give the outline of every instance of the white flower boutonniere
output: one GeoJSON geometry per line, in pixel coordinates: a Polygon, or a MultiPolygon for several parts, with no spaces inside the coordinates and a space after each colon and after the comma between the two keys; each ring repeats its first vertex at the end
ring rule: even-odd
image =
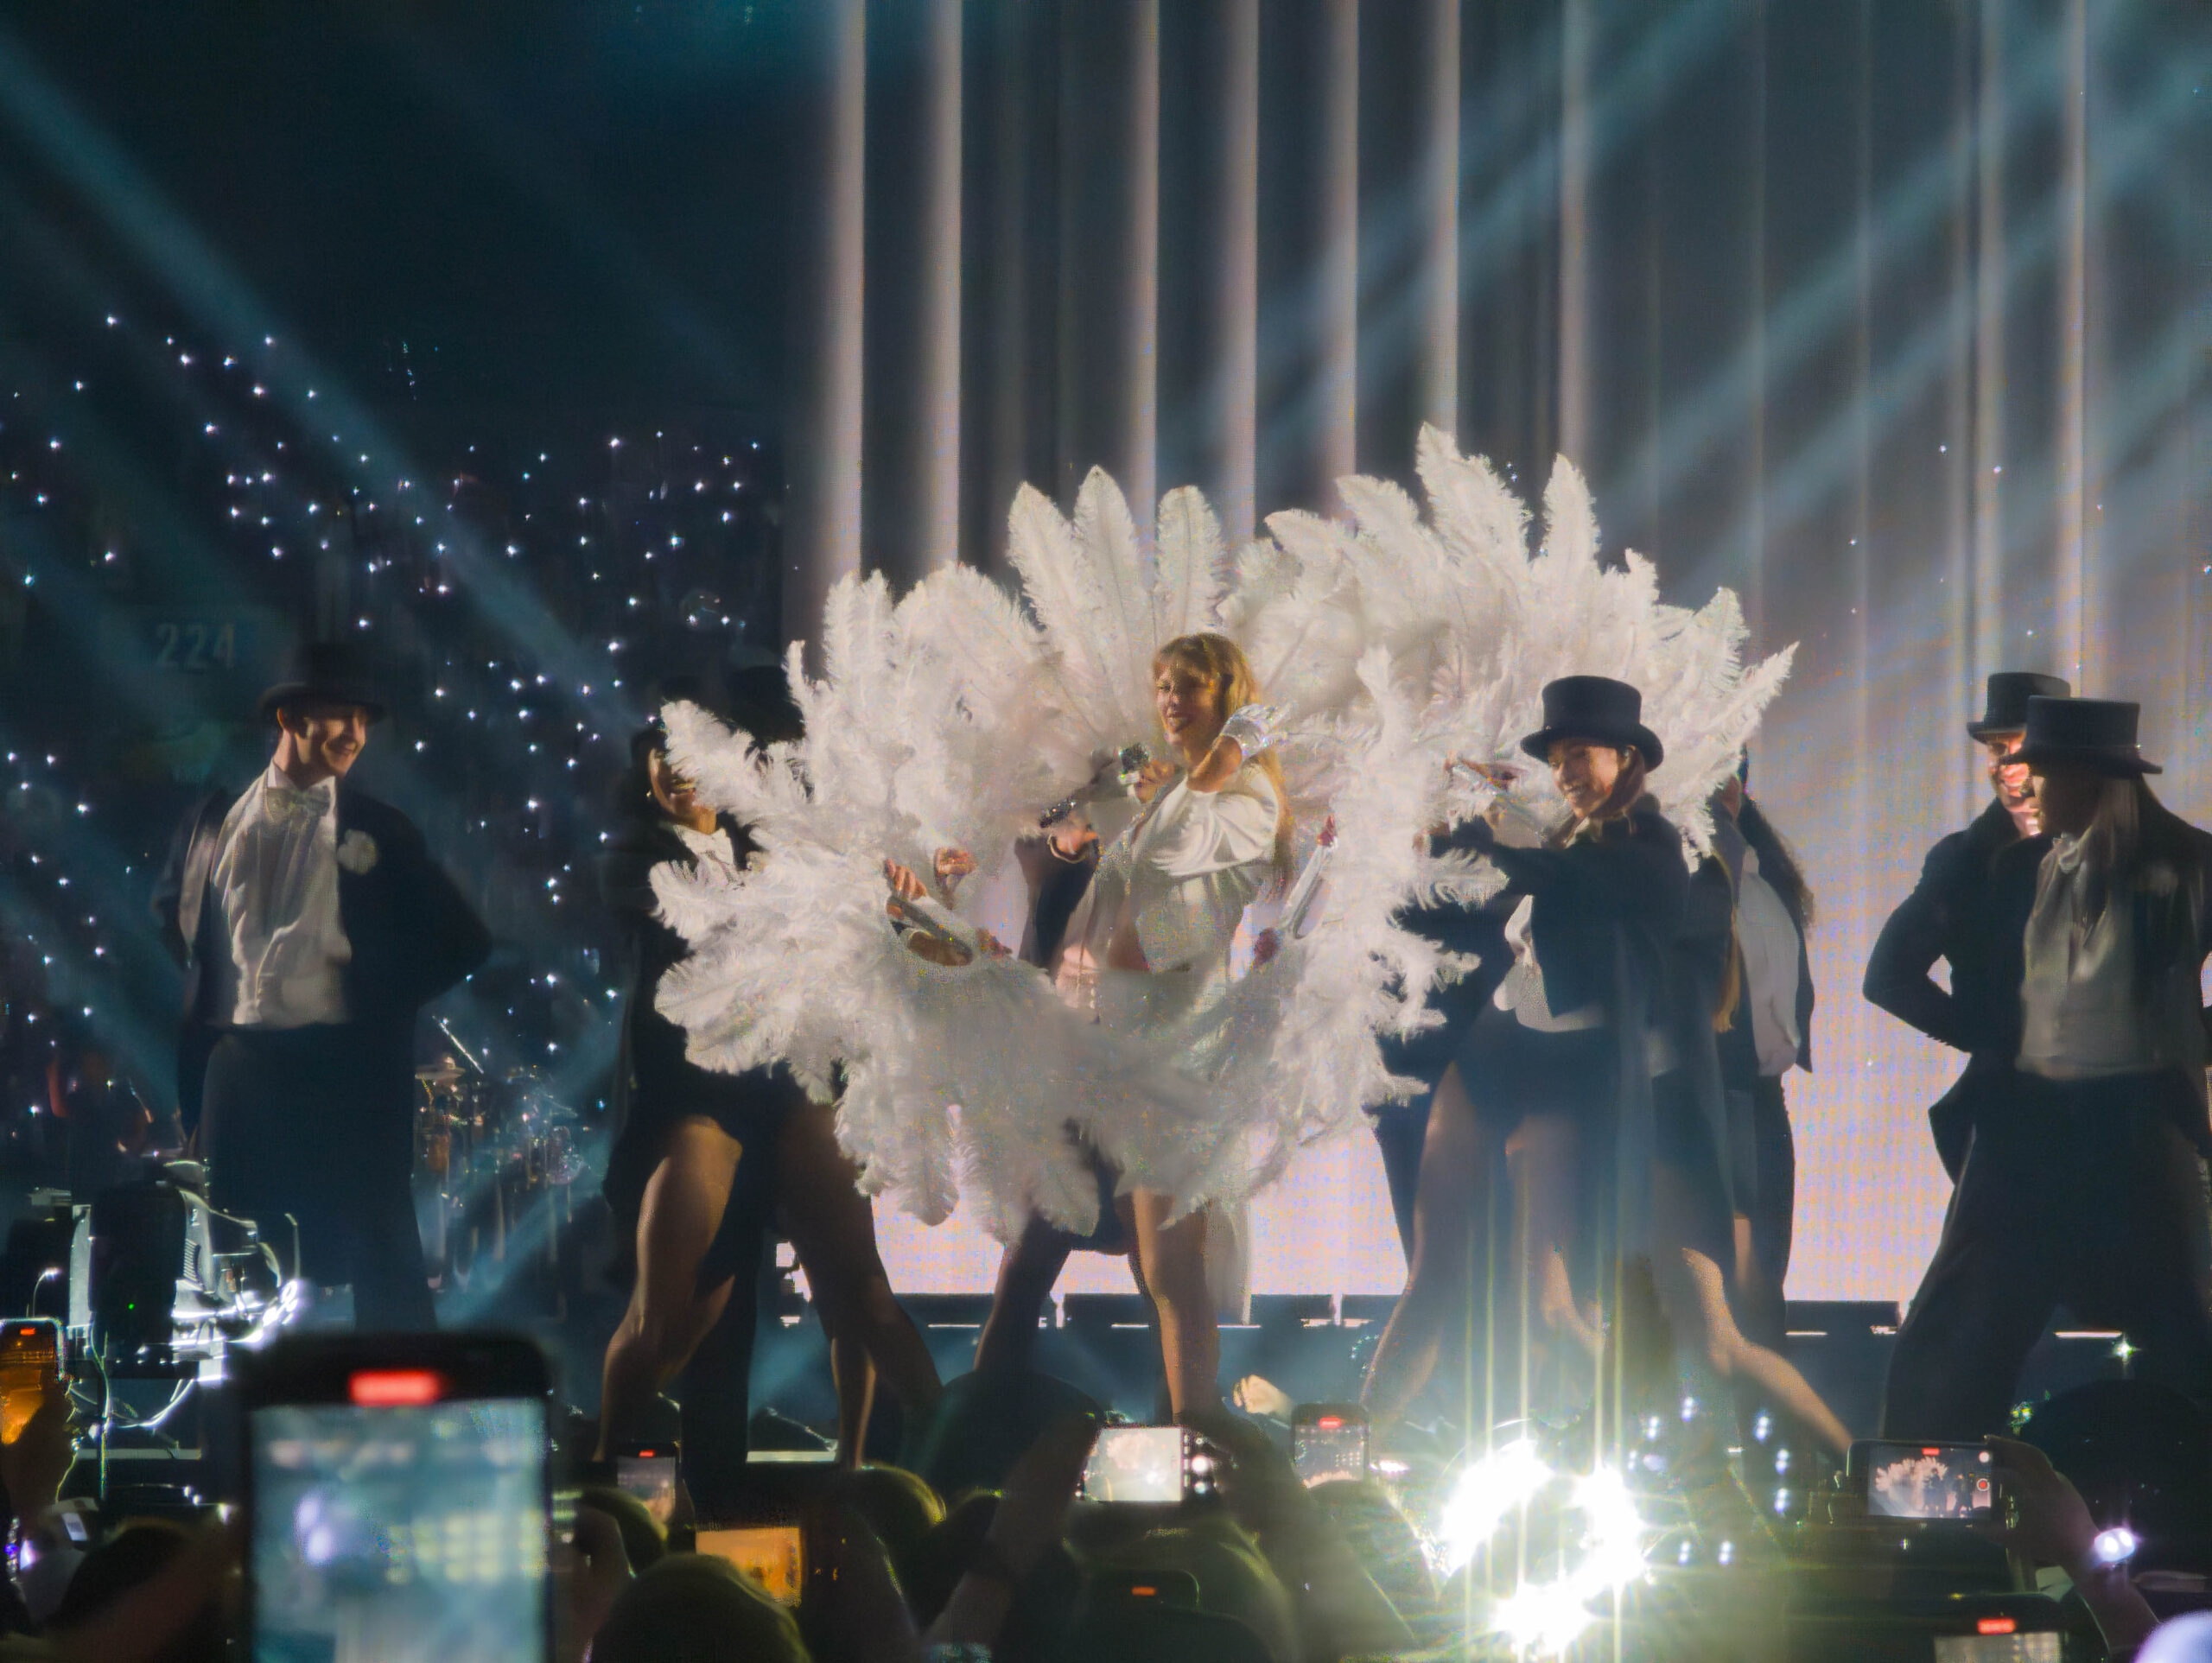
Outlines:
{"type": "Polygon", "coordinates": [[[364,874],[372,869],[378,858],[378,849],[373,837],[357,829],[348,831],[340,841],[336,850],[336,860],[342,869],[355,875],[364,874]]]}

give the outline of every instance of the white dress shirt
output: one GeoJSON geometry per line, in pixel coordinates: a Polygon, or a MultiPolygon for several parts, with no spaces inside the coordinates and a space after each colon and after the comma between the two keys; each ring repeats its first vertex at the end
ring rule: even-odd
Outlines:
{"type": "Polygon", "coordinates": [[[1521,1025],[1541,1032],[1557,1033],[1592,1030],[1605,1025],[1605,1015],[1603,1006],[1593,1003],[1574,1011],[1555,1013],[1549,1008],[1532,935],[1533,895],[1522,895],[1503,930],[1503,937],[1515,962],[1496,989],[1492,1001],[1499,1010],[1511,1012],[1521,1025]]]}
{"type": "Polygon", "coordinates": [[[737,859],[732,841],[720,826],[709,832],[701,832],[690,826],[676,822],[674,829],[694,857],[696,878],[710,888],[727,889],[736,887],[745,870],[737,859]]]}
{"type": "Polygon", "coordinates": [[[2203,1047],[2194,966],[2163,977],[2145,996],[2136,987],[2133,906],[2126,892],[2113,892],[2094,923],[2087,918],[2087,875],[2079,841],[2061,835],[2041,864],[2034,906],[2024,938],[2025,968],[2022,991],[2023,1036],[2018,1063],[2024,1070],[2052,1080],[2084,1080],[2177,1067],[2200,1076],[2203,1047]]]}
{"type": "Polygon", "coordinates": [[[1747,999],[1759,1072],[1763,1077],[1777,1078],[1796,1064],[1802,1040],[1797,1018],[1800,968],[1800,936],[1779,894],[1760,874],[1756,850],[1745,850],[1737,903],[1736,935],[1743,953],[1747,999]]]}
{"type": "Polygon", "coordinates": [[[223,823],[209,879],[229,951],[209,968],[218,978],[213,1007],[230,1026],[283,1030],[347,1020],[342,973],[353,953],[340,921],[338,886],[336,782],[329,779],[303,792],[275,764],[232,805],[223,823]]]}

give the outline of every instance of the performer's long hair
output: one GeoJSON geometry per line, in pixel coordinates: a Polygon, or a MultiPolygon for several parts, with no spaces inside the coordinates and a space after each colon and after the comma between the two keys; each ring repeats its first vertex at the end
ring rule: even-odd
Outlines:
{"type": "Polygon", "coordinates": [[[1759,875],[1785,899],[1794,904],[1805,930],[1809,930],[1815,919],[1816,900],[1794,850],[1752,799],[1745,796],[1739,807],[1737,824],[1747,841],[1760,849],[1759,875]]]}
{"type": "Polygon", "coordinates": [[[2097,921],[2114,898],[2143,895],[2156,902],[2135,942],[2139,988],[2174,955],[2177,933],[2193,930],[2207,873],[2202,870],[2194,829],[2159,803],[2145,779],[2136,776],[2105,780],[2092,821],[2082,838],[2087,875],[2087,898],[2090,919],[2097,921]]]}
{"type": "MultiPolygon", "coordinates": [[[[1172,664],[1205,677],[1216,691],[1220,714],[1224,719],[1243,707],[1257,701],[1262,697],[1258,680],[1244,654],[1234,641],[1222,634],[1208,632],[1173,638],[1161,645],[1154,655],[1154,674],[1172,664]]],[[[1279,876],[1289,871],[1293,820],[1289,796],[1278,756],[1270,749],[1256,759],[1256,764],[1273,786],[1279,803],[1274,863],[1279,876]]]]}

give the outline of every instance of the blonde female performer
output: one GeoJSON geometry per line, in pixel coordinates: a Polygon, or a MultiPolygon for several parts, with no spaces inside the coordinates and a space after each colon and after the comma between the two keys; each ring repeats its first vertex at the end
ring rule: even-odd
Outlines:
{"type": "MultiPolygon", "coordinates": [[[[1154,657],[1155,709],[1167,754],[1147,765],[1135,784],[1143,809],[1103,855],[1090,892],[1070,927],[1059,983],[1072,998],[1088,1001],[1108,1030],[1172,1042],[1185,1072],[1205,1078],[1228,1062],[1230,1025],[1224,1019],[1233,943],[1248,904],[1287,870],[1293,820],[1255,678],[1242,651],[1225,636],[1211,632],[1180,636],[1163,644],[1154,657]]],[[[1136,1243],[1135,1267],[1157,1308],[1171,1404],[1179,1420],[1220,1407],[1216,1298],[1208,1281],[1209,1233],[1222,1228],[1217,1215],[1150,1182],[1154,1148],[1170,1162],[1185,1156],[1174,1124],[1121,1130],[1125,1162],[1116,1206],[1136,1243]]],[[[893,886],[910,898],[925,892],[915,873],[893,866],[893,886]]],[[[1256,952],[1267,957],[1272,940],[1262,936],[1256,952]]]]}

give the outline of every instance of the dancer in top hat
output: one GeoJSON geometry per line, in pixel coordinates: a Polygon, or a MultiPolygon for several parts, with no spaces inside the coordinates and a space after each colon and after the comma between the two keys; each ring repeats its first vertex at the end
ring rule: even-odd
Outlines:
{"type": "Polygon", "coordinates": [[[1968,828],[1942,838],[1926,858],[1917,886],[1885,923],[1871,955],[1864,981],[1865,998],[1935,1039],[1969,1054],[1966,1073],[1929,1111],[1931,1127],[1943,1166],[1955,1181],[1964,1160],[1973,1125],[1991,1080],[2003,1076],[2012,1060],[1990,1050],[1993,1015],[2013,991],[1995,981],[1979,953],[1985,890],[1993,861],[2003,850],[2037,833],[2037,808],[2026,767],[2019,758],[2030,698],[2065,698],[2072,689],[2061,678],[2033,672],[2004,671],[1987,677],[1986,714],[1966,730],[1984,749],[1994,800],[1968,828]],[[1929,974],[1938,958],[1948,962],[1948,992],[1929,974]]]}
{"type": "Polygon", "coordinates": [[[1645,789],[1648,772],[1664,759],[1661,738],[1643,722],[1640,691],[1612,678],[1579,675],[1553,681],[1542,689],[1544,724],[1521,748],[1548,762],[1570,812],[1535,848],[1507,846],[1488,819],[1468,820],[1438,841],[1482,854],[1503,872],[1518,902],[1504,929],[1517,959],[1477,1027],[1465,1063],[1488,1133],[1453,1139],[1443,1120],[1433,1127],[1419,1181],[1415,1262],[1366,1382],[1370,1407],[1395,1413],[1434,1358],[1433,1336],[1450,1306],[1468,1298],[1456,1274],[1468,1248],[1465,1203],[1452,1209],[1446,1196],[1478,1188],[1466,1155],[1497,1143],[1520,1149],[1515,1173],[1524,1219],[1516,1254],[1530,1321],[1586,1353],[1594,1379],[1603,1331],[1568,1271],[1578,1239],[1649,1263],[1660,1307],[1721,1377],[1750,1379],[1840,1455],[1849,1433],[1787,1360],[1746,1338],[1727,1305],[1723,1270],[1732,1242],[1726,1125],[1713,1023],[1734,1000],[1726,983],[1730,909],[1726,883],[1694,893],[1679,833],[1645,789]],[[1610,1229],[1576,1218],[1577,1167],[1594,1166],[1618,1215],[1610,1229]]]}
{"type": "Polygon", "coordinates": [[[473,972],[489,954],[490,936],[405,816],[346,781],[385,707],[363,656],[345,642],[308,644],[259,705],[278,732],[271,765],[240,795],[209,794],[185,818],[155,894],[155,912],[187,972],[178,1082],[180,1113],[209,1163],[212,1199],[219,1209],[254,1219],[280,1251],[296,1221],[299,1276],[326,1285],[352,1284],[357,1324],[365,1329],[426,1329],[435,1324],[409,1186],[413,1144],[412,1031],[417,1008],[473,972]]]}
{"type": "Polygon", "coordinates": [[[1569,810],[1538,849],[1503,849],[1489,820],[1471,820],[1432,837],[1435,849],[1478,849],[1504,871],[1510,887],[1493,902],[1513,966],[1469,1025],[1452,1064],[1461,1091],[1433,1093],[1416,1184],[1407,1282],[1371,1361],[1362,1398],[1378,1420],[1402,1416],[1440,1359],[1453,1317],[1484,1303],[1471,1282],[1492,1168],[1509,1155],[1518,1197],[1511,1254],[1517,1304],[1527,1333],[1560,1381],[1595,1375],[1601,1323],[1570,1272],[1576,1244],[1592,1235],[1576,1204],[1578,1167],[1604,1162],[1624,1117],[1649,1122],[1651,1070],[1646,1066],[1647,1036],[1663,955],[1685,913],[1688,881],[1679,835],[1643,789],[1648,771],[1664,757],[1663,743],[1643,721],[1640,691],[1608,677],[1560,677],[1542,688],[1543,727],[1520,741],[1524,753],[1551,764],[1569,810]]]}
{"type": "Polygon", "coordinates": [[[1885,1435],[1965,1439],[2002,1429],[2017,1373],[2060,1300],[2082,1321],[2121,1328],[2140,1352],[2138,1373],[2201,1397],[2212,1384],[2212,1320],[2200,1247],[2212,1230],[2205,1190],[2207,1019],[2200,978],[2212,937],[2212,837],[2164,809],[2147,786],[2133,703],[2036,697],[2028,702],[2024,742],[2014,755],[2031,770],[2043,831],[1998,855],[1980,915],[1980,961],[2005,998],[1991,1000],[1996,1029],[1983,1042],[2008,1070],[2005,1114],[1979,1119],[1938,1247],[1897,1338],[1884,1413],[1885,1435]]]}

